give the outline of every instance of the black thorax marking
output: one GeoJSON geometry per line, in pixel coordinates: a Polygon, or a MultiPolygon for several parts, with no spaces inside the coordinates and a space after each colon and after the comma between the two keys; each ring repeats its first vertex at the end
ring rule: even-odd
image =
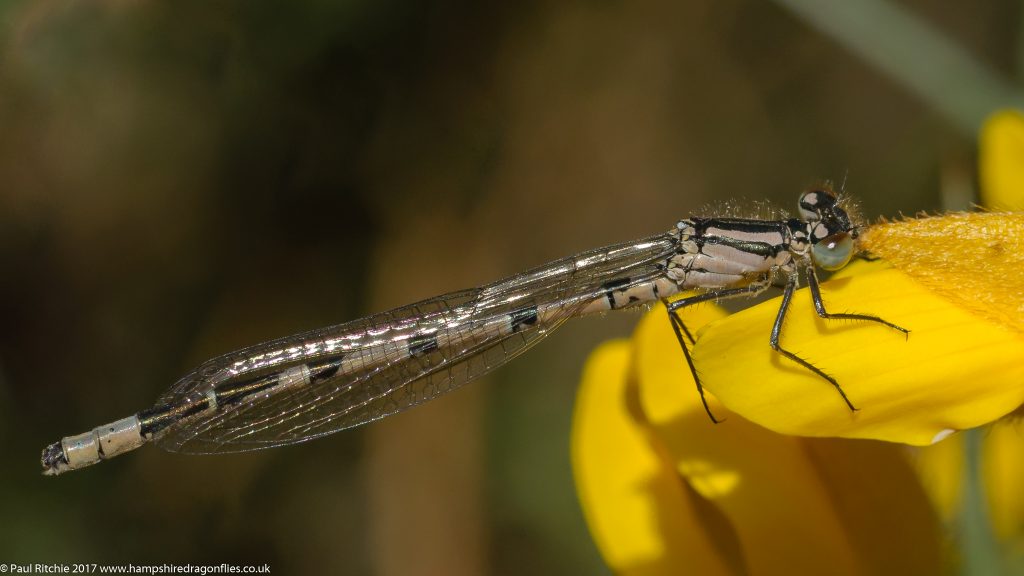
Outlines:
{"type": "Polygon", "coordinates": [[[789,250],[789,239],[792,235],[788,221],[757,221],[741,219],[707,219],[697,218],[690,221],[694,231],[689,240],[695,243],[700,251],[707,244],[721,245],[766,258],[776,257],[780,252],[789,250]]]}

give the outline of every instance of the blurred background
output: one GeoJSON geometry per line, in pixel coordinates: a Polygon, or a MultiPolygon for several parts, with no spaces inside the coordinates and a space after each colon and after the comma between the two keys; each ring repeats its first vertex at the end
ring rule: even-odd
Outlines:
{"type": "Polygon", "coordinates": [[[1021,3],[1007,0],[971,2],[758,0],[521,2],[312,0],[196,2],[15,0],[0,4],[0,318],[0,562],[269,563],[275,574],[592,574],[606,571],[587,532],[572,486],[568,442],[576,382],[588,350],[607,338],[628,335],[636,314],[577,320],[483,381],[399,417],[294,447],[219,457],[180,456],[153,447],[56,480],[39,476],[38,453],[48,443],[147,408],[180,376],[207,358],[257,342],[346,320],[456,289],[478,285],[584,249],[668,230],[675,220],[716,199],[769,199],[789,209],[801,189],[824,179],[844,181],[869,217],[966,206],[974,197],[974,133],[987,112],[1014,101],[1022,72],[1021,3]]]}

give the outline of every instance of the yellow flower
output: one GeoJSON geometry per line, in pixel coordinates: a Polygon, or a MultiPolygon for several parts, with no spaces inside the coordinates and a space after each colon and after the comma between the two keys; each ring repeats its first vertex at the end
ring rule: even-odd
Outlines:
{"type": "MultiPolygon", "coordinates": [[[[875,225],[863,236],[863,245],[883,260],[853,264],[821,286],[828,310],[876,315],[911,331],[908,337],[879,323],[825,320],[815,316],[808,293],[796,293],[784,327],[781,344],[835,377],[859,410],[852,413],[829,383],[771,350],[767,338],[780,304],[777,299],[728,316],[714,306],[700,306],[683,318],[698,337],[692,354],[716,416],[727,416],[724,424],[712,425],[704,412],[663,307],[657,306],[641,323],[631,340],[608,343],[591,355],[581,383],[573,432],[573,459],[580,498],[594,538],[610,566],[618,573],[673,574],[681,570],[701,574],[827,573],[832,574],[938,573],[944,564],[936,511],[950,523],[958,510],[963,452],[956,440],[928,448],[913,460],[899,444],[856,439],[877,439],[916,445],[932,444],[953,432],[996,421],[1024,402],[1024,214],[980,213],[909,219],[875,225]]],[[[983,133],[981,162],[986,204],[1021,210],[1012,198],[1024,198],[1024,118],[1014,112],[995,115],[983,133]]],[[[993,432],[983,451],[995,531],[1006,539],[1022,533],[1024,512],[1022,446],[1017,426],[1004,426],[993,432]]]]}
{"type": "MultiPolygon", "coordinates": [[[[772,433],[713,403],[712,409],[727,420],[718,426],[708,420],[683,362],[663,308],[659,306],[641,322],[632,340],[604,344],[588,360],[579,392],[573,431],[573,461],[579,496],[595,541],[609,565],[619,574],[811,574],[885,574],[938,573],[941,565],[940,535],[934,513],[906,458],[896,445],[877,442],[795,437],[772,433]]],[[[687,317],[694,329],[711,317],[725,314],[710,305],[687,317]]]]}

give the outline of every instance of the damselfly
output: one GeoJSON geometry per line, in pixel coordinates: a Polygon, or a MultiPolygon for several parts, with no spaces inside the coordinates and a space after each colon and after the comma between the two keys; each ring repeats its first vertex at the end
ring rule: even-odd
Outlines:
{"type": "Polygon", "coordinates": [[[688,349],[696,342],[679,316],[680,309],[702,302],[759,294],[778,281],[783,285],[783,298],[768,341],[775,351],[821,377],[835,388],[851,411],[856,409],[836,379],[779,344],[783,322],[802,271],[820,317],[873,321],[906,333],[905,329],[868,314],[828,314],[823,303],[815,267],[836,271],[854,256],[859,228],[845,203],[828,189],[814,189],[799,196],[799,219],[690,218],[679,221],[671,231],[643,239],[585,252],[482,287],[451,293],[351,322],[260,344],[210,360],[181,379],[148,410],[49,445],[42,453],[43,473],[53,475],[88,466],[152,442],[171,451],[189,453],[238,452],[301,442],[389,416],[453,390],[509,361],[572,317],[665,301],[669,318],[708,415],[714,421],[688,349]],[[696,294],[669,301],[669,297],[693,289],[696,294]]]}

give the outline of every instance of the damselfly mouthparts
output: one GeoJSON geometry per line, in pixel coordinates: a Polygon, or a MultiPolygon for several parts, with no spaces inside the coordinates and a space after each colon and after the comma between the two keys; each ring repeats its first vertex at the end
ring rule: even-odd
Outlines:
{"type": "Polygon", "coordinates": [[[851,410],[856,410],[835,378],[780,345],[781,328],[802,271],[819,317],[874,321],[906,333],[905,329],[868,314],[828,314],[822,301],[815,266],[831,271],[844,267],[855,253],[859,228],[841,201],[829,190],[817,189],[801,194],[798,219],[689,218],[679,221],[673,230],[637,241],[610,246],[566,258],[486,286],[448,294],[355,321],[260,344],[210,360],[177,382],[151,409],[47,446],[42,455],[43,472],[51,475],[82,468],[153,442],[167,450],[188,453],[236,452],[297,443],[389,416],[455,389],[496,368],[527,349],[569,318],[666,301],[669,318],[709,416],[714,420],[688,350],[695,342],[679,315],[681,309],[700,302],[760,294],[777,280],[784,284],[782,302],[769,338],[771,348],[831,383],[851,410]],[[670,302],[666,299],[688,289],[699,293],[670,302]]]}

